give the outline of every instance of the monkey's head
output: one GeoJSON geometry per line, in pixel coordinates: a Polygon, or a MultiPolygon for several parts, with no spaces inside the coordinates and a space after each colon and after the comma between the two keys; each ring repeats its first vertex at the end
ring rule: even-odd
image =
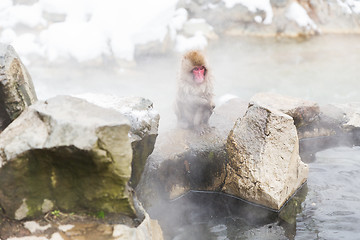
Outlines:
{"type": "Polygon", "coordinates": [[[198,51],[188,51],[184,56],[182,62],[182,69],[186,71],[185,72],[189,74],[188,80],[196,83],[199,84],[203,83],[205,81],[206,73],[207,75],[206,61],[205,57],[198,51]]]}

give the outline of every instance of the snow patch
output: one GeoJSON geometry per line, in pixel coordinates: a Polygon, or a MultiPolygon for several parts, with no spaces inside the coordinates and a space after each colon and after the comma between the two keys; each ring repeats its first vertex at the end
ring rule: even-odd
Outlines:
{"type": "Polygon", "coordinates": [[[346,1],[337,0],[338,5],[342,7],[345,13],[346,12],[348,14],[354,13],[356,14],[360,14],[360,1],[358,0],[344,0],[346,1]]]}
{"type": "Polygon", "coordinates": [[[120,97],[113,95],[109,95],[89,93],[77,95],[73,96],[84,99],[89,102],[104,108],[109,108],[117,111],[121,113],[127,117],[131,123],[131,129],[136,131],[139,130],[145,132],[149,131],[149,129],[142,129],[146,126],[151,126],[151,131],[157,129],[157,120],[159,116],[158,112],[151,107],[147,109],[138,109],[142,98],[138,97],[120,97]]]}
{"type": "Polygon", "coordinates": [[[40,226],[37,222],[33,221],[29,221],[24,223],[24,227],[28,229],[31,233],[34,233],[38,231],[44,231],[51,227],[51,225],[49,224],[44,226],[40,226]]]}
{"type": "Polygon", "coordinates": [[[298,26],[307,28],[308,29],[317,29],[317,27],[315,23],[313,21],[308,15],[305,9],[299,4],[295,2],[293,2],[289,7],[287,10],[285,15],[289,20],[294,21],[298,24],[298,26]]]}
{"type": "Polygon", "coordinates": [[[198,32],[193,36],[188,38],[182,35],[178,35],[176,38],[176,43],[175,50],[179,52],[182,52],[190,50],[195,49],[203,50],[208,44],[207,38],[204,36],[202,32],[198,32]]]}
{"type": "Polygon", "coordinates": [[[248,8],[249,11],[254,13],[258,11],[258,10],[263,11],[266,13],[266,17],[263,22],[265,24],[270,24],[272,23],[273,15],[272,6],[271,8],[270,0],[222,0],[225,2],[225,6],[228,8],[231,8],[238,4],[240,4],[248,8]]]}
{"type": "Polygon", "coordinates": [[[23,5],[18,5],[12,6],[6,1],[0,4],[0,26],[7,28],[8,27],[13,27],[18,24],[22,24],[31,28],[41,25],[45,25],[45,21],[42,16],[42,9],[41,4],[37,3],[31,6],[23,5]]]}
{"type": "Polygon", "coordinates": [[[224,94],[226,95],[222,95],[218,100],[217,103],[217,107],[222,105],[232,99],[239,98],[238,96],[231,94],[224,94]]]}
{"type": "Polygon", "coordinates": [[[60,230],[64,232],[66,232],[72,229],[73,227],[74,229],[74,225],[68,224],[66,225],[61,225],[57,228],[60,230]]]}
{"type": "Polygon", "coordinates": [[[168,31],[168,24],[173,16],[177,0],[167,0],[147,1],[139,0],[129,1],[107,0],[76,0],[40,0],[32,5],[14,5],[11,0],[0,0],[0,26],[4,29],[14,29],[19,23],[29,27],[31,32],[36,27],[37,33],[34,38],[29,35],[22,36],[22,40],[18,40],[21,36],[8,30],[1,34],[1,39],[12,45],[18,41],[16,49],[21,56],[33,53],[38,54],[52,61],[60,57],[67,58],[71,57],[80,62],[96,59],[104,55],[133,61],[135,45],[153,41],[163,41],[168,31]],[[49,22],[42,17],[44,12],[54,14],[62,14],[66,16],[65,21],[55,23],[49,22]],[[30,40],[27,46],[26,38],[30,40]],[[36,45],[41,45],[41,49],[36,45]]]}

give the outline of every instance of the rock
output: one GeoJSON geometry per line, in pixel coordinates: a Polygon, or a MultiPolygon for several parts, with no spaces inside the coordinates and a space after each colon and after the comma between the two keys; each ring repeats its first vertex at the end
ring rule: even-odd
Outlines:
{"type": "Polygon", "coordinates": [[[292,118],[288,115],[276,110],[255,105],[251,105],[242,119],[236,123],[228,138],[227,147],[229,158],[227,166],[227,173],[224,186],[221,191],[276,210],[279,210],[284,204],[307,179],[308,171],[307,165],[302,162],[299,155],[299,144],[296,129],[292,118]]]}
{"type": "Polygon", "coordinates": [[[278,110],[292,117],[297,128],[306,125],[310,124],[319,118],[320,110],[318,103],[297,98],[295,98],[273,93],[258,93],[251,98],[250,103],[256,104],[265,108],[269,108],[278,110]]]}
{"type": "Polygon", "coordinates": [[[46,209],[53,204],[53,208],[68,212],[80,212],[84,211],[96,213],[100,211],[123,214],[132,218],[137,217],[136,208],[128,183],[131,173],[132,150],[128,134],[130,127],[128,119],[123,115],[115,111],[99,107],[80,99],[67,96],[59,96],[43,102],[38,102],[27,109],[0,134],[0,204],[4,212],[11,218],[21,219],[35,217],[43,214],[41,209],[46,209]]]}
{"type": "Polygon", "coordinates": [[[113,233],[112,237],[113,237],[118,240],[128,239],[135,240],[142,240],[146,239],[151,240],[162,240],[163,238],[163,234],[160,226],[156,220],[152,220],[147,213],[145,213],[145,217],[142,223],[137,227],[136,228],[127,226],[122,224],[115,225],[113,228],[113,233]]]}
{"type": "Polygon", "coordinates": [[[117,216],[104,216],[104,218],[100,220],[88,215],[78,215],[74,213],[68,214],[59,212],[57,216],[52,216],[48,214],[44,217],[40,219],[36,219],[32,221],[16,221],[12,220],[12,228],[0,226],[0,230],[2,239],[37,239],[52,240],[59,239],[63,240],[72,239],[111,239],[156,240],[163,240],[163,234],[158,221],[151,219],[141,206],[138,210],[144,217],[140,222],[134,225],[122,221],[121,217],[117,216]]]}
{"type": "Polygon", "coordinates": [[[340,120],[345,120],[345,121],[342,125],[343,128],[349,131],[355,129],[359,129],[360,127],[360,102],[352,102],[354,103],[340,104],[335,104],[334,107],[339,109],[338,110],[342,112],[343,113],[336,118],[340,120]]]}
{"type": "Polygon", "coordinates": [[[358,103],[351,103],[349,104],[329,104],[320,106],[320,114],[315,119],[315,121],[310,122],[297,128],[298,136],[300,140],[300,154],[304,162],[312,162],[315,158],[315,153],[331,147],[344,146],[352,146],[360,144],[360,129],[357,121],[360,110],[358,103]]]}
{"type": "Polygon", "coordinates": [[[30,76],[28,72],[17,54],[12,46],[3,44],[0,44],[0,132],[4,129],[15,119],[23,112],[26,107],[34,103],[37,99],[33,84],[30,76]]]}
{"type": "Polygon", "coordinates": [[[210,119],[211,131],[203,135],[198,134],[188,130],[176,129],[170,132],[159,135],[155,147],[154,151],[148,158],[143,175],[136,189],[137,195],[146,209],[160,199],[173,199],[191,190],[221,191],[222,186],[226,175],[226,165],[227,155],[225,147],[227,137],[236,120],[244,114],[248,104],[237,99],[232,99],[221,106],[216,108],[214,113],[210,119]]]}
{"type": "Polygon", "coordinates": [[[133,152],[132,169],[130,184],[134,189],[137,185],[143,172],[147,157],[152,153],[158,133],[158,129],[160,117],[158,112],[153,109],[153,104],[150,100],[139,97],[121,97],[89,93],[76,96],[82,98],[92,103],[105,108],[111,108],[125,115],[130,121],[131,126],[129,134],[130,134],[130,140],[133,152]]]}
{"type": "Polygon", "coordinates": [[[348,1],[306,1],[284,0],[274,0],[260,3],[256,2],[238,1],[214,1],[210,2],[206,1],[187,1],[183,0],[178,3],[177,7],[186,9],[190,18],[203,18],[214,28],[214,32],[218,35],[240,36],[247,35],[255,36],[288,37],[306,37],[316,35],[320,33],[360,33],[360,28],[359,20],[360,18],[360,12],[359,8],[360,4],[348,1]]]}

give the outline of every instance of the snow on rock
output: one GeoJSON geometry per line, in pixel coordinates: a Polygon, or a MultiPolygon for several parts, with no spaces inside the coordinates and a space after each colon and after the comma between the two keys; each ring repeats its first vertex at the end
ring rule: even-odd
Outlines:
{"type": "Polygon", "coordinates": [[[114,95],[110,95],[90,93],[85,93],[83,94],[73,96],[75,97],[82,98],[89,102],[104,108],[108,108],[113,109],[123,114],[128,118],[131,123],[131,129],[135,132],[139,132],[138,130],[142,131],[143,125],[151,126],[151,131],[157,131],[157,127],[159,119],[159,114],[152,106],[152,102],[148,100],[138,97],[119,97],[114,95]],[[143,107],[148,104],[147,108],[143,107]]]}
{"type": "Polygon", "coordinates": [[[354,13],[356,14],[360,14],[360,1],[358,0],[337,0],[337,4],[341,7],[346,14],[350,14],[354,13]]]}
{"type": "Polygon", "coordinates": [[[293,2],[289,7],[287,10],[286,14],[286,18],[292,21],[294,21],[301,27],[303,27],[307,29],[317,29],[317,26],[309,16],[306,11],[301,5],[296,2],[293,2]]]}
{"type": "Polygon", "coordinates": [[[202,32],[196,32],[194,36],[190,37],[186,37],[182,35],[178,35],[176,39],[176,45],[175,47],[176,51],[181,52],[182,52],[194,49],[198,49],[202,50],[207,46],[208,42],[207,38],[204,36],[202,32]]]}
{"type": "Polygon", "coordinates": [[[19,5],[11,6],[8,1],[4,1],[6,2],[0,4],[0,26],[5,27],[13,27],[18,24],[22,24],[29,27],[35,27],[41,25],[45,25],[45,21],[42,16],[42,11],[41,4],[37,3],[31,6],[19,5]]]}
{"type": "Polygon", "coordinates": [[[28,229],[31,233],[35,233],[37,231],[44,231],[51,227],[51,226],[52,225],[48,224],[44,226],[40,226],[37,222],[33,221],[28,221],[24,223],[24,227],[28,229]]]}
{"type": "Polygon", "coordinates": [[[177,31],[180,31],[183,27],[188,18],[188,14],[187,10],[183,8],[180,8],[175,11],[173,16],[168,24],[169,28],[170,35],[172,39],[175,39],[177,34],[177,31]]]}
{"type": "MultiPolygon", "coordinates": [[[[231,8],[235,6],[236,4],[240,4],[247,7],[249,11],[254,12],[256,12],[258,10],[263,11],[266,13],[266,17],[263,21],[264,24],[270,24],[272,23],[273,15],[273,11],[270,2],[270,0],[222,0],[225,2],[225,6],[228,8],[231,8]]],[[[259,20],[258,17],[257,20],[259,20]]]]}
{"type": "MultiPolygon", "coordinates": [[[[169,0],[146,1],[141,0],[127,1],[107,0],[103,1],[97,0],[88,1],[84,0],[73,1],[69,0],[40,0],[32,5],[16,5],[10,0],[1,0],[0,7],[0,25],[2,29],[15,29],[15,34],[8,31],[1,34],[1,39],[12,45],[18,42],[19,54],[24,55],[34,53],[53,61],[59,58],[73,58],[80,62],[97,59],[103,55],[107,56],[112,55],[116,58],[124,59],[129,61],[133,60],[135,44],[157,40],[162,41],[167,34],[168,24],[172,17],[177,0],[169,0]],[[35,39],[28,39],[31,41],[18,41],[19,35],[15,27],[20,24],[27,26],[32,34],[36,31],[35,39]],[[44,19],[43,13],[50,14],[64,14],[66,20],[54,23],[44,19]],[[34,47],[34,43],[40,44],[41,50],[38,46],[34,47]]],[[[31,35],[24,35],[28,38],[31,35]]]]}
{"type": "Polygon", "coordinates": [[[218,107],[224,104],[232,99],[240,98],[238,96],[231,94],[224,94],[226,95],[222,95],[217,101],[217,107],[218,107]]]}
{"type": "Polygon", "coordinates": [[[81,62],[99,57],[103,54],[109,53],[109,50],[107,46],[106,37],[102,34],[102,30],[92,26],[86,22],[76,21],[66,21],[64,22],[52,24],[49,28],[43,31],[40,35],[40,41],[44,47],[45,54],[48,59],[52,61],[59,57],[72,57],[81,62]]]}

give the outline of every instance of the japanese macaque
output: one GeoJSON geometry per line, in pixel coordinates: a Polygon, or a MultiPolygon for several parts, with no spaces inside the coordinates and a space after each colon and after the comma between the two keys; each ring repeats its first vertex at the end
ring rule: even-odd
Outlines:
{"type": "Polygon", "coordinates": [[[212,113],[215,106],[212,99],[213,97],[213,93],[212,76],[206,60],[203,54],[198,51],[190,51],[183,55],[180,71],[178,77],[178,84],[176,101],[175,106],[175,111],[178,121],[178,126],[182,128],[191,129],[198,131],[202,133],[208,129],[208,120],[212,113]]]}

